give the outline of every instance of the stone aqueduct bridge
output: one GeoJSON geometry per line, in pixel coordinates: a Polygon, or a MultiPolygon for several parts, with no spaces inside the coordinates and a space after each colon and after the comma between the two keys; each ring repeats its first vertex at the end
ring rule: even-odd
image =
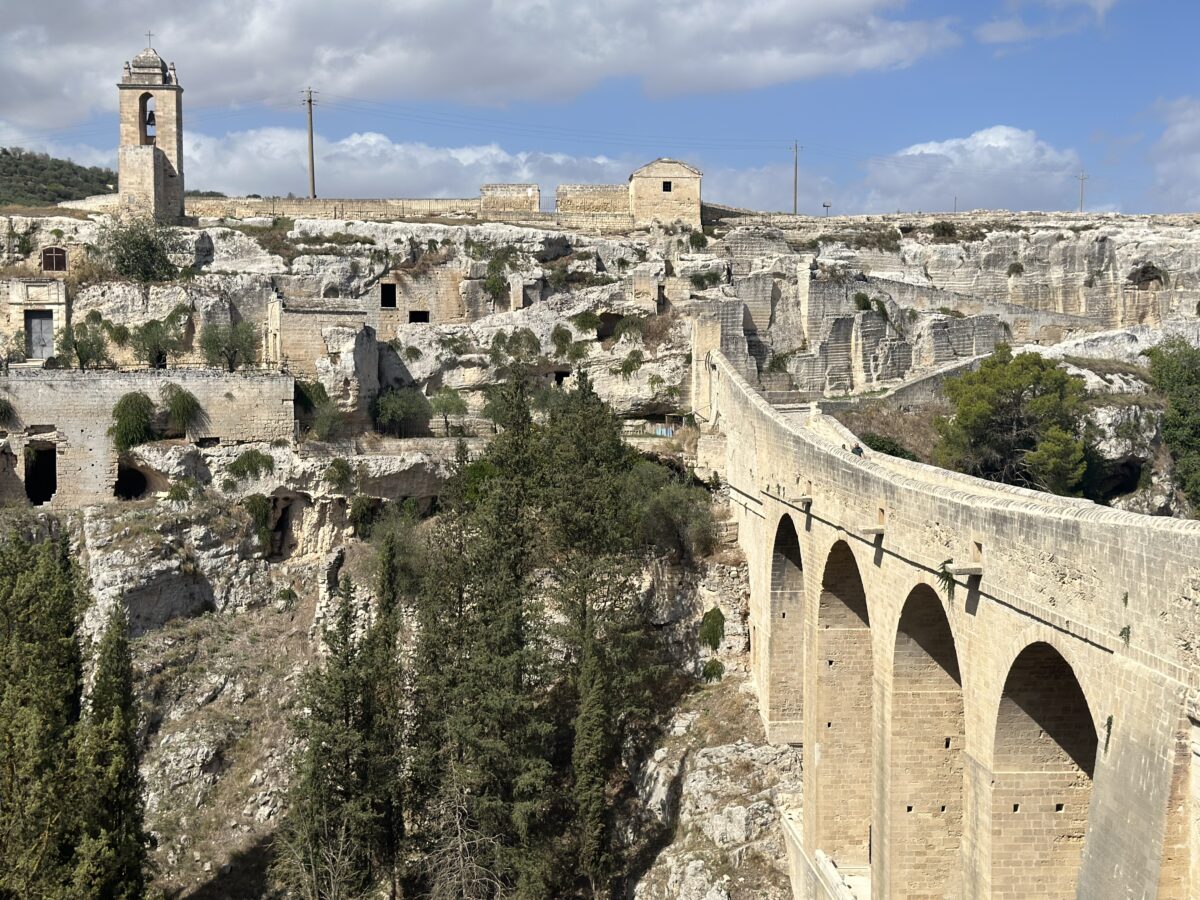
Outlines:
{"type": "Polygon", "coordinates": [[[1150,518],[994,484],[869,452],[861,459],[844,450],[849,435],[819,414],[792,420],[753,391],[719,350],[697,350],[692,403],[709,432],[700,441],[701,465],[717,470],[729,487],[751,576],[751,667],[770,740],[803,744],[805,757],[803,810],[785,820],[794,889],[798,897],[848,897],[842,874],[858,895],[879,898],[1200,898],[1200,717],[1196,705],[1200,668],[1200,522],[1150,518]],[[938,576],[948,559],[955,583],[952,593],[938,576]]]}

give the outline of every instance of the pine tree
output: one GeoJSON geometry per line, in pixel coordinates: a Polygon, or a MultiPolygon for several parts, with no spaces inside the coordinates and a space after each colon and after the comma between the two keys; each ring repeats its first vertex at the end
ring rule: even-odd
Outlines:
{"type": "Polygon", "coordinates": [[[74,628],[81,597],[66,538],[34,544],[15,534],[0,544],[0,897],[69,897],[72,839],[77,827],[77,801],[71,737],[80,708],[81,668],[74,628]]]}
{"type": "Polygon", "coordinates": [[[106,900],[136,900],[144,895],[148,836],[144,829],[143,783],[138,768],[137,710],[133,689],[133,664],[127,635],[128,621],[123,605],[115,606],[101,638],[88,714],[77,736],[78,798],[81,805],[81,828],[77,839],[72,882],[77,895],[106,900]]]}

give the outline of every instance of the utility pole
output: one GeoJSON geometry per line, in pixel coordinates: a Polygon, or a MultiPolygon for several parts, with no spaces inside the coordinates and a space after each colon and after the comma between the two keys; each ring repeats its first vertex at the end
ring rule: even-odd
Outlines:
{"type": "Polygon", "coordinates": [[[832,204],[826,200],[822,205],[825,211],[825,216],[828,217],[830,208],[832,204]]]}
{"type": "Polygon", "coordinates": [[[1078,177],[1080,184],[1080,192],[1079,211],[1084,213],[1084,182],[1090,178],[1085,172],[1082,171],[1078,177]]]}
{"type": "Polygon", "coordinates": [[[794,140],[793,149],[793,215],[798,215],[798,156],[799,152],[802,148],[794,140]]]}
{"type": "Polygon", "coordinates": [[[954,213],[957,214],[957,195],[954,195],[954,213]]]}
{"type": "Polygon", "coordinates": [[[309,192],[309,199],[316,199],[315,185],[314,143],[313,126],[313,91],[309,86],[304,93],[305,97],[303,104],[307,109],[308,139],[309,192]]]}

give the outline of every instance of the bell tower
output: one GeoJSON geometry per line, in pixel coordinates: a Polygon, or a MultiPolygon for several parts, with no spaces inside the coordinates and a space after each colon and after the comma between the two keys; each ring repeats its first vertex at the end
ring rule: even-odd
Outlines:
{"type": "Polygon", "coordinates": [[[176,222],[184,216],[184,183],[182,141],[182,89],[178,83],[173,62],[169,67],[152,47],[148,46],[130,62],[126,62],[119,88],[120,143],[119,148],[119,192],[121,212],[129,214],[151,216],[162,222],[176,222]]]}

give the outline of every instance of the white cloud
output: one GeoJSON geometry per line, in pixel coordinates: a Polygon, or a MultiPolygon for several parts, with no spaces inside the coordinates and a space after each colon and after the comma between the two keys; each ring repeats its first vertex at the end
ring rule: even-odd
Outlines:
{"type": "Polygon", "coordinates": [[[338,0],[213,0],[202,8],[182,0],[162,0],[147,18],[145,4],[132,0],[80,3],[66,16],[53,3],[14,3],[4,9],[5,28],[0,37],[0,116],[33,127],[60,127],[115,108],[117,79],[123,62],[138,52],[142,43],[129,23],[150,21],[163,57],[175,61],[191,108],[232,103],[295,102],[297,90],[309,83],[330,95],[368,99],[430,99],[496,104],[523,99],[566,100],[608,78],[636,78],[652,95],[750,89],[796,80],[905,66],[956,41],[950,22],[904,16],[905,0],[743,0],[735,5],[721,0],[557,0],[338,0]]]}
{"type": "Polygon", "coordinates": [[[1166,124],[1163,133],[1150,151],[1154,177],[1154,189],[1159,208],[1168,211],[1185,211],[1200,208],[1200,99],[1187,97],[1159,104],[1158,109],[1166,124]]]}
{"type": "Polygon", "coordinates": [[[899,210],[952,210],[956,195],[959,209],[1070,209],[1074,179],[1082,164],[1076,151],[1055,148],[1028,131],[1006,126],[993,126],[965,137],[913,145],[892,156],[869,162],[864,182],[851,190],[851,205],[858,211],[882,212],[899,210]]]}
{"type": "Polygon", "coordinates": [[[991,20],[977,27],[974,34],[980,42],[988,44],[1004,44],[1025,43],[1034,40],[1058,37],[1074,33],[1094,25],[1102,24],[1107,13],[1120,0],[1009,0],[1008,4],[1011,14],[991,20]],[[1034,8],[1033,16],[1028,18],[1019,12],[1022,6],[1034,8]]]}
{"type": "MultiPolygon", "coordinates": [[[[363,132],[332,141],[318,135],[315,146],[317,195],[331,198],[385,197],[477,197],[480,184],[495,182],[532,182],[542,185],[544,201],[552,204],[554,187],[561,182],[621,182],[643,160],[584,157],[538,152],[511,153],[495,144],[435,147],[426,144],[396,142],[379,133],[363,132]]],[[[190,188],[224,191],[229,194],[304,195],[307,190],[307,146],[303,129],[265,128],[231,133],[218,137],[192,133],[185,137],[185,179],[190,188]]]]}

